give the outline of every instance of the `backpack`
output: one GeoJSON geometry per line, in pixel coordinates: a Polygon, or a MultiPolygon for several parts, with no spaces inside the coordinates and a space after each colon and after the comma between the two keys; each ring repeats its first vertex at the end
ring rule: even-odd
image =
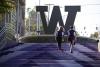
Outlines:
{"type": "Polygon", "coordinates": [[[57,31],[57,36],[63,36],[63,35],[61,31],[57,31]]]}

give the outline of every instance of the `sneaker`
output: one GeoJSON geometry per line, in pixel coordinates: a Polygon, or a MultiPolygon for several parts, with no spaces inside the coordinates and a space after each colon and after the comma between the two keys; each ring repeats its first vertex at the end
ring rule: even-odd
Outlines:
{"type": "Polygon", "coordinates": [[[73,53],[73,50],[70,50],[70,53],[73,53]]]}
{"type": "Polygon", "coordinates": [[[75,41],[74,44],[75,46],[75,41]]]}

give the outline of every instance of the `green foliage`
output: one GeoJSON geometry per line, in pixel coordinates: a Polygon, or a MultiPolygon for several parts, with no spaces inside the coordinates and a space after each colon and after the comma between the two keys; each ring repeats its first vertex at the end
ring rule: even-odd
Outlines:
{"type": "MultiPolygon", "coordinates": [[[[21,42],[26,43],[56,43],[57,42],[54,35],[39,35],[37,36],[31,36],[25,37],[21,39],[21,42]]],[[[97,40],[89,38],[83,37],[77,37],[77,41],[75,42],[83,44],[86,43],[97,43],[97,40]]],[[[67,43],[68,42],[67,38],[68,40],[67,36],[64,36],[64,41],[63,42],[67,43]]]]}
{"type": "Polygon", "coordinates": [[[6,36],[5,34],[6,38],[7,41],[12,41],[16,40],[13,34],[9,32],[6,32],[6,36]]]}
{"type": "Polygon", "coordinates": [[[98,38],[99,34],[98,32],[93,32],[95,33],[90,35],[92,36],[89,37],[94,38],[98,38]]]}
{"type": "Polygon", "coordinates": [[[13,9],[15,8],[15,1],[13,0],[0,0],[0,22],[2,20],[5,14],[5,13],[9,12],[13,9]]]}
{"type": "Polygon", "coordinates": [[[91,33],[90,38],[94,38],[94,34],[92,34],[91,33]]]}
{"type": "MultiPolygon", "coordinates": [[[[31,34],[36,35],[37,29],[37,23],[39,20],[37,22],[37,14],[35,10],[33,9],[27,13],[29,13],[29,16],[26,20],[26,26],[25,27],[27,32],[29,32],[29,22],[30,24],[30,32],[34,32],[31,34]]],[[[41,35],[42,34],[44,33],[43,30],[44,32],[42,23],[41,18],[40,20],[40,25],[39,23],[40,30],[39,30],[41,35]]],[[[38,17],[40,18],[40,16],[38,17]]],[[[28,9],[29,11],[29,8],[28,9]]]]}
{"type": "Polygon", "coordinates": [[[95,38],[98,38],[99,35],[98,32],[95,32],[94,35],[95,38]]]}
{"type": "Polygon", "coordinates": [[[37,26],[34,22],[32,26],[31,27],[31,31],[33,31],[31,32],[36,31],[36,26],[37,26]]]}
{"type": "Polygon", "coordinates": [[[11,22],[9,23],[7,23],[6,26],[7,30],[6,28],[6,37],[7,41],[10,40],[15,40],[14,33],[15,35],[15,23],[11,22]]]}
{"type": "MultiPolygon", "coordinates": [[[[44,43],[51,43],[56,42],[55,37],[54,35],[42,35],[38,36],[29,36],[21,39],[22,42],[26,42],[27,44],[27,42],[32,43],[33,42],[42,43],[46,42],[44,43]]],[[[65,37],[65,42],[67,40],[65,37]]]]}
{"type": "Polygon", "coordinates": [[[11,9],[15,7],[14,2],[13,0],[0,0],[0,13],[2,13],[9,12],[11,9]]]}

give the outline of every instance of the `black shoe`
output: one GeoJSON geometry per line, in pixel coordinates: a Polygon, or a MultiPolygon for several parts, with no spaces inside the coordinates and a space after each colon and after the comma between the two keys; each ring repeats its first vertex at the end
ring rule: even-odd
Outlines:
{"type": "Polygon", "coordinates": [[[75,41],[74,44],[75,46],[75,41]]]}
{"type": "Polygon", "coordinates": [[[71,53],[73,53],[72,49],[70,52],[71,53]]]}

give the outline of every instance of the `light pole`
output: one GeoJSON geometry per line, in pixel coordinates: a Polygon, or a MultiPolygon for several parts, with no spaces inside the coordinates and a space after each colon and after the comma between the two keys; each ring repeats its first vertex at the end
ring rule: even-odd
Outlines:
{"type": "Polygon", "coordinates": [[[98,27],[96,27],[96,31],[98,32],[98,27]]]}
{"type": "Polygon", "coordinates": [[[29,28],[28,26],[29,33],[30,35],[30,9],[32,8],[27,8],[28,15],[29,19],[29,28]]]}
{"type": "MultiPolygon", "coordinates": [[[[40,15],[37,11],[37,35],[40,35],[40,15]]],[[[40,5],[40,0],[39,1],[39,7],[40,5]]]]}
{"type": "Polygon", "coordinates": [[[86,35],[86,27],[84,25],[84,35],[86,35]]]}

